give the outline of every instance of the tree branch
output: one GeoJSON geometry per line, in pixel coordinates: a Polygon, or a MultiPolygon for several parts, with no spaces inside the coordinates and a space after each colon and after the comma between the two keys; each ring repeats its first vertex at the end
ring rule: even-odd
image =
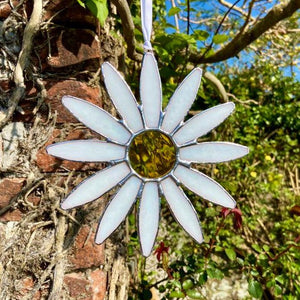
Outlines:
{"type": "Polygon", "coordinates": [[[136,52],[136,45],[134,33],[134,25],[129,6],[126,0],[111,0],[111,1],[116,7],[121,19],[122,23],[124,38],[126,42],[127,46],[127,53],[128,57],[132,59],[137,61],[141,61],[142,59],[142,54],[136,52]]]}
{"type": "Polygon", "coordinates": [[[235,56],[241,51],[258,38],[264,33],[275,25],[282,20],[291,16],[296,10],[300,8],[300,0],[291,0],[288,2],[283,3],[285,4],[280,4],[272,8],[265,17],[258,21],[255,26],[254,26],[242,34],[238,34],[235,38],[221,49],[212,55],[208,57],[202,57],[202,55],[198,53],[191,53],[190,57],[190,61],[196,64],[203,63],[211,63],[223,61],[230,58],[235,56]]]}
{"type": "Polygon", "coordinates": [[[220,80],[214,75],[212,73],[208,72],[204,72],[203,77],[209,81],[209,82],[213,87],[219,94],[222,98],[222,102],[224,103],[228,102],[228,96],[224,87],[220,80]]]}
{"type": "Polygon", "coordinates": [[[43,0],[34,0],[32,13],[30,19],[26,25],[24,31],[22,43],[22,48],[19,54],[18,60],[14,72],[14,79],[15,87],[13,92],[9,100],[8,104],[8,108],[3,117],[0,121],[0,129],[5,126],[6,122],[11,118],[19,102],[24,95],[25,90],[24,75],[23,73],[27,63],[33,46],[32,41],[34,36],[38,29],[40,25],[42,14],[43,4],[43,0]]]}

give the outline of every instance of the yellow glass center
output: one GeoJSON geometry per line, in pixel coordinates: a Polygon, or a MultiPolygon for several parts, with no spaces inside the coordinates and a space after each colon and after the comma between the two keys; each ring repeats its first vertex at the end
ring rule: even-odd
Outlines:
{"type": "Polygon", "coordinates": [[[129,157],[130,163],[133,169],[140,175],[147,178],[157,178],[161,177],[170,172],[174,165],[176,160],[176,151],[173,143],[170,138],[166,135],[158,131],[152,130],[148,130],[150,131],[145,131],[136,136],[132,141],[129,147],[129,157]]]}

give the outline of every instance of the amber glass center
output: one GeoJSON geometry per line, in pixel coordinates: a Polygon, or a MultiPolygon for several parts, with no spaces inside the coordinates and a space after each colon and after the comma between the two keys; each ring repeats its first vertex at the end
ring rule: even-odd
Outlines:
{"type": "Polygon", "coordinates": [[[133,169],[140,175],[147,178],[158,178],[170,172],[173,167],[175,163],[176,157],[176,153],[174,145],[170,138],[166,135],[158,131],[152,130],[148,130],[150,131],[145,131],[136,136],[132,141],[129,147],[129,157],[130,163],[133,169]]]}

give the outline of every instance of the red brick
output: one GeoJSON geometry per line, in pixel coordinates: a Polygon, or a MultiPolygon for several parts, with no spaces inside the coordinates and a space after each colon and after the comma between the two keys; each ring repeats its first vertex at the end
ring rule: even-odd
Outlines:
{"type": "MultiPolygon", "coordinates": [[[[8,17],[10,15],[11,11],[11,6],[5,1],[4,3],[0,3],[0,19],[4,19],[8,17]]],[[[20,1],[12,1],[13,6],[15,7],[19,2],[20,1]]]]}
{"type": "Polygon", "coordinates": [[[97,267],[104,263],[104,245],[99,245],[95,244],[94,240],[95,234],[94,232],[90,232],[90,227],[86,225],[81,227],[78,233],[73,246],[69,254],[69,262],[73,265],[73,269],[84,269],[92,267],[97,267]]]}
{"type": "MultiPolygon", "coordinates": [[[[14,197],[21,191],[24,186],[25,182],[25,178],[7,178],[0,181],[0,210],[8,205],[9,205],[11,199],[14,197]]],[[[0,216],[0,221],[4,222],[5,221],[20,221],[22,217],[22,212],[18,209],[10,209],[4,214],[0,216]]],[[[28,196],[27,201],[28,201],[35,205],[39,204],[40,198],[40,197],[36,195],[34,191],[28,196]]]]}
{"type": "MultiPolygon", "coordinates": [[[[0,80],[0,87],[4,92],[9,91],[12,85],[12,82],[8,80],[0,80]]],[[[1,10],[1,5],[0,8],[1,10]]]]}
{"type": "Polygon", "coordinates": [[[5,179],[3,179],[0,183],[0,209],[8,205],[11,199],[19,193],[24,185],[25,178],[7,178],[5,179]]]}
{"type": "MultiPolygon", "coordinates": [[[[20,299],[24,299],[24,295],[25,296],[32,290],[34,286],[34,282],[32,278],[33,277],[27,277],[23,279],[21,279],[18,283],[17,281],[18,291],[15,299],[22,300],[20,299]]],[[[37,291],[32,298],[32,300],[37,300],[41,298],[41,292],[39,291],[37,291]]]]}
{"type": "Polygon", "coordinates": [[[99,137],[95,134],[93,134],[88,130],[75,130],[70,133],[65,137],[61,138],[61,130],[55,129],[52,135],[49,140],[44,147],[39,150],[36,157],[36,162],[40,169],[44,172],[54,172],[54,171],[62,168],[70,170],[80,170],[99,169],[102,167],[102,163],[93,163],[77,162],[59,159],[46,153],[46,146],[47,146],[56,142],[69,140],[73,140],[94,138],[99,137]]]}
{"type": "Polygon", "coordinates": [[[0,216],[0,222],[19,221],[22,219],[22,214],[20,210],[18,209],[12,209],[8,211],[7,212],[0,216]]]}
{"type": "Polygon", "coordinates": [[[46,103],[50,103],[52,112],[57,111],[58,115],[57,116],[57,123],[71,122],[75,123],[79,122],[62,104],[61,100],[64,95],[70,95],[78,97],[97,105],[100,106],[102,105],[100,97],[100,93],[98,88],[91,87],[84,83],[78,81],[71,80],[67,80],[63,81],[50,81],[46,82],[45,87],[47,91],[46,103]]]}
{"type": "Polygon", "coordinates": [[[66,286],[70,296],[75,299],[88,300],[92,300],[92,289],[89,282],[85,277],[83,273],[71,273],[64,276],[64,283],[66,286]]]}
{"type": "MultiPolygon", "coordinates": [[[[45,100],[45,103],[50,105],[52,114],[53,113],[57,112],[57,123],[69,123],[67,122],[76,123],[80,122],[63,106],[61,101],[63,96],[68,95],[74,96],[90,102],[98,106],[102,105],[99,88],[93,87],[88,86],[86,83],[74,80],[48,80],[43,82],[47,91],[47,96],[45,100]]],[[[34,117],[33,110],[36,105],[36,100],[37,92],[36,88],[31,86],[27,83],[27,92],[26,99],[21,101],[20,105],[24,112],[24,115],[15,112],[14,121],[33,122],[34,117]]],[[[48,107],[44,104],[40,111],[46,120],[48,114],[48,107]]]]}
{"type": "Polygon", "coordinates": [[[97,36],[93,31],[85,29],[67,29],[59,32],[56,39],[52,39],[51,54],[50,58],[48,60],[48,64],[52,67],[58,68],[63,67],[74,65],[90,59],[100,58],[101,54],[99,40],[97,36]]]}
{"type": "Polygon", "coordinates": [[[48,2],[48,4],[45,8],[45,13],[43,17],[45,21],[51,20],[53,23],[64,24],[68,25],[70,28],[73,24],[77,26],[75,27],[96,29],[98,25],[97,19],[93,16],[89,10],[82,7],[76,2],[69,0],[53,0],[48,2]]]}
{"type": "Polygon", "coordinates": [[[107,273],[102,270],[99,269],[92,271],[90,275],[90,280],[92,288],[93,294],[93,300],[104,300],[105,298],[106,291],[107,273]]]}

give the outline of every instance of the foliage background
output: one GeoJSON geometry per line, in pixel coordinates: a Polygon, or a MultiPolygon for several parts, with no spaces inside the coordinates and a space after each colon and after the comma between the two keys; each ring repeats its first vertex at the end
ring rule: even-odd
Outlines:
{"type": "MultiPolygon", "coordinates": [[[[178,298],[195,299],[214,299],[202,288],[211,280],[220,280],[225,277],[246,278],[248,283],[248,294],[242,298],[287,299],[300,299],[299,204],[299,106],[300,91],[299,76],[299,11],[278,24],[242,50],[237,56],[213,64],[205,63],[199,65],[206,71],[213,73],[222,83],[227,95],[205,76],[191,114],[229,100],[236,103],[236,111],[226,122],[201,140],[222,140],[240,143],[250,148],[250,155],[237,161],[215,165],[203,165],[198,168],[220,182],[235,198],[242,213],[242,227],[233,226],[239,216],[233,213],[225,217],[220,208],[212,205],[186,190],[199,215],[206,240],[201,246],[196,244],[184,234],[171,215],[164,200],[162,204],[161,228],[158,238],[168,249],[160,244],[157,251],[163,251],[157,265],[165,271],[165,276],[158,281],[158,269],[145,269],[146,262],[139,254],[134,212],[129,218],[130,242],[128,246],[128,261],[139,261],[137,272],[140,276],[132,285],[131,299],[150,299],[149,289],[157,288],[164,299],[178,298]]],[[[155,15],[153,41],[154,51],[157,56],[163,84],[164,106],[182,80],[195,65],[193,53],[205,59],[230,43],[235,37],[252,28],[256,22],[266,16],[266,11],[279,4],[279,1],[245,1],[238,6],[241,10],[230,9],[231,5],[224,6],[224,1],[155,1],[154,10],[155,15]]],[[[127,60],[127,78],[138,97],[138,83],[140,66],[131,60],[127,60]]],[[[139,2],[134,0],[130,6],[135,26],[135,38],[140,46],[143,41],[140,25],[139,2]]]]}

